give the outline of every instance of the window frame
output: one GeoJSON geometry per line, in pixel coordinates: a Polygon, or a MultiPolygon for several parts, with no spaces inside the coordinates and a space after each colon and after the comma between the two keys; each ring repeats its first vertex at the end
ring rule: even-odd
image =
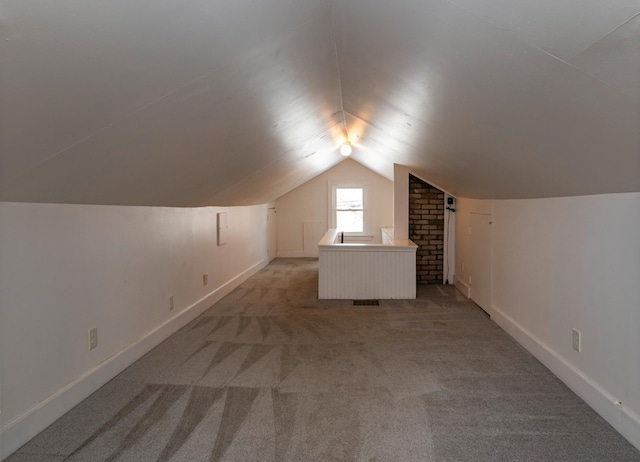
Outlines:
{"type": "Polygon", "coordinates": [[[329,181],[329,199],[328,216],[329,229],[336,229],[337,223],[336,192],[337,189],[362,189],[363,193],[363,206],[362,210],[363,216],[363,232],[344,232],[344,236],[367,236],[370,232],[369,221],[370,217],[369,208],[369,185],[367,182],[359,181],[329,181]]]}

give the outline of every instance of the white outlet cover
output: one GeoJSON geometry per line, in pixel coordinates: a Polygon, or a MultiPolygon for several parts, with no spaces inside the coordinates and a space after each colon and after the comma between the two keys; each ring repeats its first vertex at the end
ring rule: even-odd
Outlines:
{"type": "Polygon", "coordinates": [[[575,351],[580,352],[581,350],[581,332],[576,329],[572,329],[572,346],[575,351]]]}
{"type": "Polygon", "coordinates": [[[89,350],[95,349],[98,345],[98,335],[97,328],[91,328],[88,333],[89,341],[89,350]]]}

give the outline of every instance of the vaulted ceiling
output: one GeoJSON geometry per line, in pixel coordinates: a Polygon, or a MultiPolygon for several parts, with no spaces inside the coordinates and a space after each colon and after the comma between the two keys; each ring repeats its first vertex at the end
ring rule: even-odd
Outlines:
{"type": "Polygon", "coordinates": [[[181,206],[254,204],[273,200],[343,160],[337,150],[347,135],[355,145],[352,159],[391,179],[394,163],[410,166],[419,176],[456,195],[481,198],[521,198],[640,191],[640,0],[33,0],[0,0],[0,200],[105,204],[181,206]]]}

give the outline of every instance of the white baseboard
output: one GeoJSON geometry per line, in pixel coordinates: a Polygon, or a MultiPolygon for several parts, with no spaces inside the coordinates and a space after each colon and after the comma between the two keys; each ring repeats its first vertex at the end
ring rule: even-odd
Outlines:
{"type": "Polygon", "coordinates": [[[469,285],[460,279],[458,277],[454,276],[454,286],[464,295],[468,298],[470,298],[470,289],[469,285]]]}
{"type": "Polygon", "coordinates": [[[294,251],[277,251],[277,258],[304,258],[305,256],[304,251],[302,250],[296,250],[294,251]]]}
{"type": "Polygon", "coordinates": [[[549,369],[631,443],[640,450],[640,416],[588,376],[526,329],[494,305],[492,305],[490,315],[496,323],[549,369]]]}
{"type": "Polygon", "coordinates": [[[83,374],[61,389],[41,401],[4,425],[0,430],[0,460],[3,460],[75,406],[160,343],[206,310],[268,264],[268,257],[260,261],[186,308],[119,352],[83,374]]]}

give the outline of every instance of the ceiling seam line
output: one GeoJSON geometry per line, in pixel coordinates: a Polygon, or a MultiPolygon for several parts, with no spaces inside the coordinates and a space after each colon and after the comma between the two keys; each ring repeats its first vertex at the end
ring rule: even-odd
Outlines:
{"type": "Polygon", "coordinates": [[[504,33],[513,35],[515,39],[528,46],[568,66],[582,74],[594,80],[608,88],[622,97],[628,97],[625,93],[618,88],[592,75],[570,62],[573,59],[579,54],[629,22],[640,15],[640,11],[616,27],[599,39],[566,60],[555,55],[531,43],[523,37],[521,37],[511,29],[500,26],[494,23],[488,19],[481,16],[469,9],[458,4],[453,0],[445,0],[445,1],[466,12],[470,15],[482,21],[488,25],[504,33]]]}
{"type": "Polygon", "coordinates": [[[530,45],[535,49],[556,60],[562,63],[583,75],[597,82],[611,90],[620,97],[625,98],[629,97],[624,92],[615,86],[602,80],[587,72],[578,66],[551,53],[534,45],[530,45]]]}
{"type": "Polygon", "coordinates": [[[340,101],[340,105],[341,111],[343,115],[343,124],[347,141],[349,138],[346,117],[346,113],[344,108],[344,104],[342,82],[342,75],[339,56],[338,50],[334,10],[334,4],[333,0],[329,0],[329,5],[331,17],[331,28],[332,36],[334,44],[334,48],[336,61],[336,65],[338,73],[338,85],[340,101]]]}
{"type": "Polygon", "coordinates": [[[580,53],[586,50],[635,18],[640,16],[640,12],[636,13],[596,41],[592,43],[582,50],[565,60],[531,43],[523,37],[521,37],[512,29],[495,24],[490,20],[465,7],[460,5],[453,0],[444,0],[449,4],[453,5],[461,10],[492,27],[504,33],[513,35],[519,41],[543,53],[591,78],[617,93],[619,96],[626,97],[626,94],[616,87],[593,76],[570,62],[573,59],[580,53]]]}
{"type": "Polygon", "coordinates": [[[640,16],[640,12],[637,12],[627,19],[618,25],[598,39],[591,43],[587,46],[572,55],[568,60],[569,62],[575,58],[580,54],[587,50],[613,33],[631,21],[640,16]]]}

